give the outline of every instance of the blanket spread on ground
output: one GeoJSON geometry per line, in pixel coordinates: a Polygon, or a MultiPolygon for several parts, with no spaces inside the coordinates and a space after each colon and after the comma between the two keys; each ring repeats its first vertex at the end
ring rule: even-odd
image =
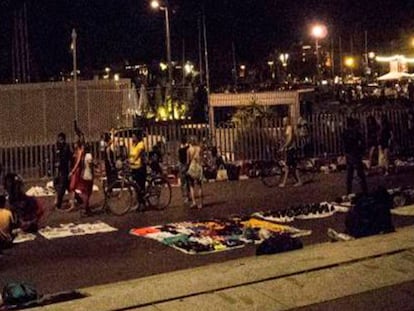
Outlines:
{"type": "Polygon", "coordinates": [[[71,223],[67,224],[62,224],[57,227],[50,227],[48,226],[39,230],[38,233],[47,239],[51,239],[62,238],[72,236],[76,236],[93,234],[110,232],[117,231],[117,228],[112,227],[105,223],[100,221],[91,223],[75,224],[71,223]]]}
{"type": "Polygon", "coordinates": [[[298,237],[310,235],[311,231],[307,230],[303,230],[252,217],[253,218],[242,219],[235,217],[227,219],[216,219],[207,221],[185,222],[172,223],[163,225],[132,229],[130,233],[137,236],[153,239],[187,254],[207,254],[244,247],[246,244],[259,243],[265,238],[273,234],[288,234],[294,237],[298,237]]]}

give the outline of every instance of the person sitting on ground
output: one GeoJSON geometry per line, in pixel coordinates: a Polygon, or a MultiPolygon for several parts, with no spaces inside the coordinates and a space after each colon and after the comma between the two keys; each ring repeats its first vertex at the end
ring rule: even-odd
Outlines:
{"type": "Polygon", "coordinates": [[[10,210],[6,208],[6,197],[5,193],[1,193],[0,196],[0,255],[3,249],[12,248],[14,236],[13,233],[13,229],[16,228],[17,223],[16,219],[13,214],[10,210]]]}
{"type": "Polygon", "coordinates": [[[24,191],[24,184],[22,178],[16,174],[12,173],[7,173],[4,179],[4,187],[8,194],[9,203],[12,213],[16,215],[17,219],[18,227],[22,229],[22,231],[30,233],[36,233],[40,227],[40,223],[45,213],[44,204],[40,202],[40,200],[34,197],[26,195],[24,191]]]}

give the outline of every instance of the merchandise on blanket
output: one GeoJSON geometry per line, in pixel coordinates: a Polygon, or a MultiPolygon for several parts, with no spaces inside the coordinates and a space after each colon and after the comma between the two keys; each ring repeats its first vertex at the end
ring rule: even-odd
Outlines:
{"type": "Polygon", "coordinates": [[[256,251],[256,255],[260,256],[261,255],[274,254],[303,248],[303,245],[299,238],[294,238],[288,234],[279,234],[277,235],[273,235],[266,239],[257,247],[256,251]]]}
{"type": "Polygon", "coordinates": [[[247,221],[241,222],[244,227],[257,229],[258,230],[257,234],[259,234],[260,230],[261,229],[265,229],[269,230],[272,234],[283,233],[289,234],[293,237],[307,236],[313,233],[309,230],[302,230],[289,226],[278,224],[267,220],[255,218],[253,217],[247,221]]]}
{"type": "Polygon", "coordinates": [[[47,239],[51,239],[62,238],[71,236],[75,236],[91,234],[104,233],[110,232],[117,231],[117,229],[106,224],[100,221],[92,223],[76,224],[71,223],[67,224],[62,224],[58,227],[50,227],[48,226],[39,230],[39,234],[40,234],[47,239]]]}
{"type": "Polygon", "coordinates": [[[414,205],[406,205],[408,206],[403,206],[394,208],[391,210],[391,214],[397,215],[400,216],[414,216],[414,205]]]}
{"type": "Polygon", "coordinates": [[[235,217],[227,219],[216,219],[208,221],[196,222],[183,222],[129,230],[131,234],[148,238],[153,239],[188,254],[205,254],[239,248],[249,243],[258,243],[272,234],[286,233],[295,236],[309,235],[311,232],[277,224],[262,220],[251,218],[244,219],[239,217],[235,217]]]}
{"type": "Polygon", "coordinates": [[[26,191],[26,195],[31,196],[37,197],[48,196],[54,196],[56,193],[54,189],[43,187],[38,186],[34,186],[32,187],[26,191]]]}
{"type": "Polygon", "coordinates": [[[335,205],[326,202],[321,203],[305,204],[294,207],[287,209],[274,211],[262,212],[254,213],[253,216],[270,221],[281,223],[285,223],[294,221],[296,219],[315,219],[329,217],[333,215],[337,211],[335,205]]]}
{"type": "MultiPolygon", "coordinates": [[[[46,185],[45,187],[37,186],[33,186],[26,191],[26,195],[30,196],[39,197],[55,196],[57,194],[53,185],[53,181],[49,181],[46,185]]],[[[93,190],[94,192],[99,191],[99,187],[97,185],[93,185],[93,190]]],[[[68,194],[67,190],[65,194],[68,194]]]]}
{"type": "Polygon", "coordinates": [[[24,232],[20,229],[16,229],[12,232],[15,236],[14,240],[13,238],[13,243],[16,244],[17,244],[29,241],[36,239],[36,235],[32,233],[26,233],[24,232]]]}

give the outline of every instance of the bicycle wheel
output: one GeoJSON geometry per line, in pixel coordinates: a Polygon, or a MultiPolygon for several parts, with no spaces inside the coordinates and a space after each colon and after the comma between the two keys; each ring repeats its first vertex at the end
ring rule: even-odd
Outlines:
{"type": "Polygon", "coordinates": [[[270,166],[263,166],[260,170],[260,174],[261,180],[264,185],[268,187],[274,187],[279,185],[282,173],[282,167],[275,162],[272,162],[270,166]]]}
{"type": "Polygon", "coordinates": [[[146,200],[149,206],[158,210],[162,210],[166,208],[170,205],[171,201],[172,193],[171,186],[167,179],[163,177],[154,177],[149,180],[146,192],[146,200]]]}
{"type": "Polygon", "coordinates": [[[126,214],[129,210],[134,208],[137,204],[137,192],[136,185],[128,181],[124,180],[119,180],[112,183],[107,189],[105,195],[105,208],[115,215],[120,216],[126,214]]]}
{"type": "Polygon", "coordinates": [[[303,183],[309,183],[313,181],[315,177],[316,171],[315,165],[313,161],[308,159],[305,159],[300,161],[300,164],[298,168],[301,175],[301,176],[303,183]]]}

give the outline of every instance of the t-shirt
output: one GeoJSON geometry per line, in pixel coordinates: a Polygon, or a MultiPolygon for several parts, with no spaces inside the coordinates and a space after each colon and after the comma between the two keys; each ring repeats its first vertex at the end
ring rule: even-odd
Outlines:
{"type": "Polygon", "coordinates": [[[343,138],[344,148],[345,153],[349,155],[359,157],[363,155],[364,151],[364,146],[363,137],[360,131],[351,129],[346,129],[343,134],[343,138]]]}
{"type": "Polygon", "coordinates": [[[142,167],[143,165],[143,154],[145,151],[145,146],[143,141],[142,141],[133,146],[131,146],[129,154],[129,161],[131,169],[138,169],[142,167]]]}
{"type": "Polygon", "coordinates": [[[66,143],[63,144],[58,146],[56,150],[56,161],[57,161],[56,165],[58,169],[58,170],[62,175],[64,174],[68,174],[70,170],[70,163],[72,155],[71,152],[69,145],[66,143]]]}
{"type": "Polygon", "coordinates": [[[93,158],[91,153],[86,153],[84,159],[84,167],[82,175],[82,179],[87,180],[93,180],[93,168],[92,161],[93,163],[93,158]]]}
{"type": "Polygon", "coordinates": [[[187,151],[189,147],[190,146],[186,145],[181,147],[180,147],[178,151],[178,155],[179,161],[180,163],[186,165],[187,163],[187,151]]]}

